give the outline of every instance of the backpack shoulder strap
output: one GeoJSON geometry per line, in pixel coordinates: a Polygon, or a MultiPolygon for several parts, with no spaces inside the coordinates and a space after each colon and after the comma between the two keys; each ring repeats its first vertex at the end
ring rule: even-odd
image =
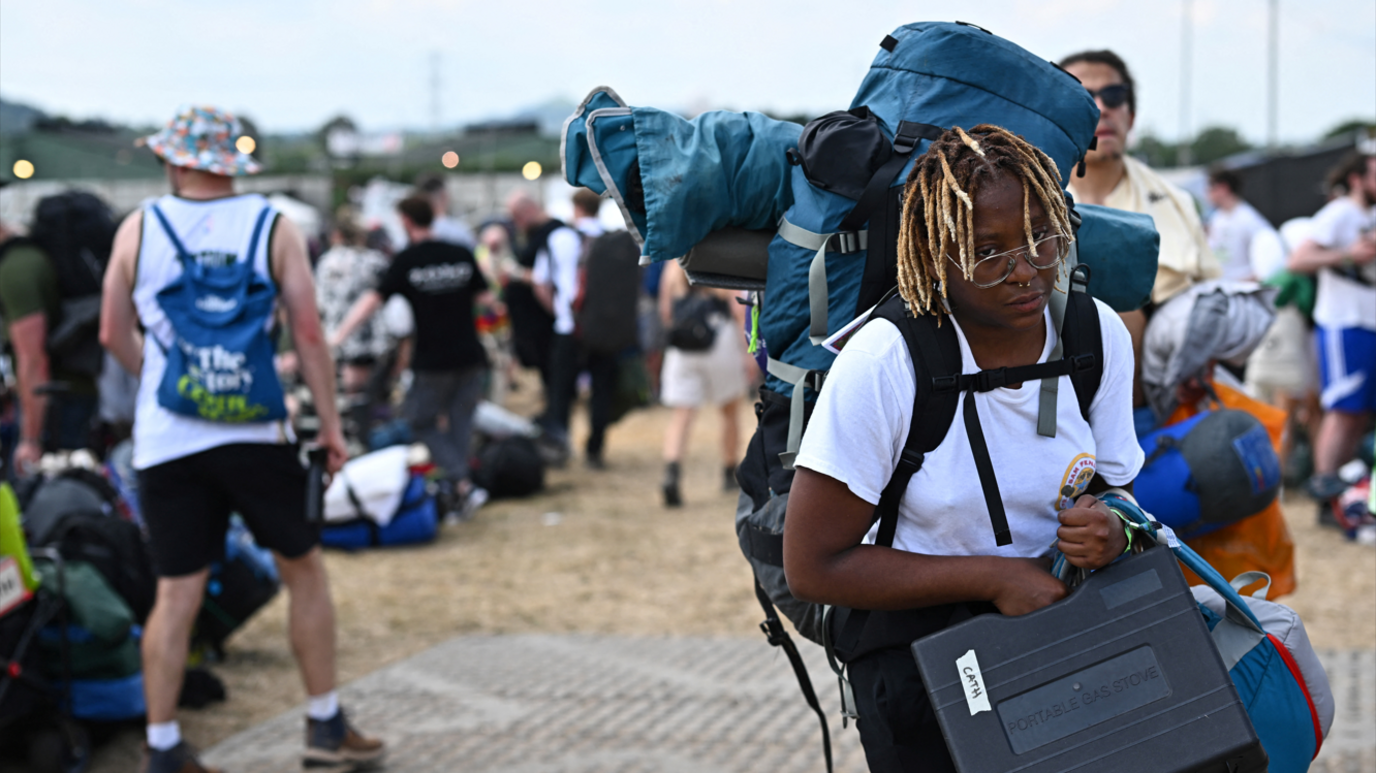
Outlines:
{"type": "Polygon", "coordinates": [[[1081,289],[1073,288],[1068,294],[1062,336],[1065,351],[1064,356],[1068,359],[1092,357],[1092,365],[1082,369],[1073,369],[1070,374],[1082,417],[1088,422],[1090,406],[1101,383],[1103,372],[1103,347],[1099,315],[1093,297],[1081,289]]]}
{"type": "Polygon", "coordinates": [[[880,304],[874,316],[890,321],[897,327],[908,349],[914,369],[916,389],[908,436],[893,475],[883,491],[875,515],[880,524],[876,545],[892,546],[897,523],[899,505],[912,476],[922,466],[926,455],[940,445],[954,419],[959,398],[958,385],[962,362],[953,324],[939,325],[936,316],[910,317],[902,298],[895,294],[880,304]]]}
{"type": "Polygon", "coordinates": [[[179,259],[185,263],[189,263],[192,259],[189,253],[174,229],[161,209],[157,204],[153,204],[149,208],[159,223],[172,246],[177,253],[179,259]]]}

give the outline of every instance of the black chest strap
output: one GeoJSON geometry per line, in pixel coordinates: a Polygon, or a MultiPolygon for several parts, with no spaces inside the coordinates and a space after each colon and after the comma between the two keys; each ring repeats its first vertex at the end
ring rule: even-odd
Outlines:
{"type": "Polygon", "coordinates": [[[899,505],[913,474],[922,466],[926,455],[941,444],[953,420],[961,392],[966,394],[962,414],[997,546],[1012,544],[1011,531],[979,417],[974,394],[1028,381],[1071,376],[1082,416],[1088,421],[1089,408],[1102,376],[1102,346],[1097,314],[1092,297],[1082,292],[1072,292],[1067,307],[1064,354],[1060,360],[1016,367],[991,369],[972,374],[961,374],[962,360],[953,323],[938,324],[936,316],[911,317],[896,292],[880,304],[874,315],[896,325],[908,348],[916,376],[916,391],[908,436],[894,473],[882,493],[874,514],[880,525],[875,544],[892,547],[898,516],[899,505]]]}

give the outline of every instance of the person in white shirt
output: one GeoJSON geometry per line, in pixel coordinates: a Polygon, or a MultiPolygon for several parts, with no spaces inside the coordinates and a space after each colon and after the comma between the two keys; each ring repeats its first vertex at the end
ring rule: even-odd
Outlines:
{"type": "MultiPolygon", "coordinates": [[[[889,321],[873,320],[847,342],[830,371],[803,438],[788,502],[783,543],[783,566],[793,594],[801,600],[903,616],[964,602],[1014,615],[1027,614],[1065,597],[1068,588],[1048,571],[1044,556],[1055,546],[1076,566],[1093,570],[1109,564],[1130,547],[1125,527],[1094,495],[1114,486],[1129,489],[1143,462],[1132,423],[1133,357],[1127,327],[1107,306],[1095,300],[1102,333],[1103,374],[1085,421],[1068,376],[1061,377],[1055,438],[1038,435],[1039,385],[1026,383],[960,396],[975,402],[1006,510],[1012,543],[997,546],[963,421],[953,421],[940,445],[926,457],[902,496],[892,548],[876,545],[872,519],[880,496],[897,466],[911,422],[917,375],[900,333],[889,321]]],[[[966,373],[1045,361],[1057,341],[1047,306],[1072,237],[1055,164],[1041,152],[999,127],[980,125],[968,131],[950,129],[932,144],[909,179],[899,238],[899,290],[912,315],[935,315],[955,328],[966,373]]],[[[850,660],[849,668],[859,713],[858,726],[871,771],[954,770],[906,642],[850,660]]]]}
{"type": "Polygon", "coordinates": [[[449,214],[450,201],[444,177],[440,175],[428,175],[417,182],[417,190],[428,199],[435,213],[435,218],[430,229],[434,239],[460,246],[472,251],[476,248],[476,240],[472,231],[465,223],[449,214]]]}
{"type": "MultiPolygon", "coordinates": [[[[147,708],[147,738],[140,773],[213,773],[182,738],[176,715],[192,629],[202,605],[212,563],[222,559],[231,510],[241,516],[259,545],[272,550],[278,571],[290,597],[287,633],[308,698],[304,766],[338,769],[380,760],[386,752],[382,741],[359,734],[342,710],[337,692],[335,612],[317,526],[306,516],[307,480],[292,428],[283,420],[222,422],[213,413],[192,415],[170,408],[158,388],[177,362],[166,354],[182,334],[160,298],[198,265],[208,272],[219,260],[242,266],[274,289],[272,302],[284,310],[304,381],[313,395],[320,419],[316,442],[327,454],[327,471],[338,472],[348,458],[335,401],[334,366],[321,325],[305,242],[297,228],[257,194],[235,194],[234,177],[259,172],[260,164],[233,144],[243,131],[236,117],[210,106],[187,106],[159,132],[141,140],[162,160],[172,193],[130,214],[117,231],[103,288],[100,335],[102,344],[128,371],[141,376],[134,426],[134,456],[142,513],[158,578],[156,601],[142,636],[142,675],[147,708]]],[[[249,397],[201,386],[189,372],[176,382],[201,389],[212,400],[245,402],[249,397]]],[[[236,374],[244,357],[216,357],[215,374],[236,374]]],[[[232,323],[220,334],[229,348],[232,323]]]]}
{"type": "Polygon", "coordinates": [[[1310,220],[1308,237],[1296,247],[1287,264],[1290,271],[1317,274],[1318,282],[1314,313],[1322,388],[1321,403],[1325,411],[1315,445],[1315,474],[1309,485],[1310,494],[1323,501],[1341,493],[1341,484],[1335,472],[1355,455],[1357,444],[1376,409],[1376,209],[1376,156],[1354,153],[1330,173],[1330,186],[1341,186],[1345,193],[1333,199],[1310,220]]]}
{"type": "Polygon", "coordinates": [[[1273,226],[1240,195],[1241,181],[1236,173],[1225,169],[1210,170],[1206,194],[1210,202],[1216,209],[1208,221],[1207,232],[1209,245],[1222,267],[1222,279],[1264,281],[1270,273],[1266,268],[1273,262],[1268,256],[1284,251],[1276,249],[1280,238],[1273,226]]]}
{"type": "Polygon", "coordinates": [[[589,415],[590,433],[585,446],[585,461],[588,467],[599,470],[605,468],[604,449],[606,431],[610,423],[618,366],[616,354],[599,353],[581,344],[577,336],[574,305],[580,290],[580,262],[586,245],[605,232],[597,217],[603,199],[589,189],[579,188],[572,196],[574,216],[572,227],[557,228],[549,234],[546,248],[537,254],[532,271],[532,280],[537,296],[554,315],[554,334],[551,346],[551,382],[547,402],[547,428],[567,446],[572,405],[576,397],[578,374],[586,369],[590,377],[589,415]]]}

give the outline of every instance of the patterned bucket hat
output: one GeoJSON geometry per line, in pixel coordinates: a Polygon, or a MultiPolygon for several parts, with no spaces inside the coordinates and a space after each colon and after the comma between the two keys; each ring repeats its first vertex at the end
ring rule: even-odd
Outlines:
{"type": "Polygon", "coordinates": [[[262,167],[256,160],[236,148],[236,142],[243,132],[239,120],[227,112],[210,106],[186,106],[158,133],[145,137],[140,141],[168,163],[177,166],[191,168],[226,176],[238,176],[258,173],[262,167]]]}

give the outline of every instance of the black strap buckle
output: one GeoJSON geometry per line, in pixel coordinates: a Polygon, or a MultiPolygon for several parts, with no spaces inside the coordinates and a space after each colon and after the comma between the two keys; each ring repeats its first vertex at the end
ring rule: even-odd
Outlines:
{"type": "Polygon", "coordinates": [[[924,465],[925,454],[920,451],[904,448],[901,454],[895,471],[894,478],[904,474],[909,477],[924,465]]]}
{"type": "Polygon", "coordinates": [[[803,385],[812,388],[815,392],[820,392],[827,377],[828,371],[811,370],[807,373],[803,380],[803,385]]]}
{"type": "Polygon", "coordinates": [[[859,233],[855,231],[847,231],[834,234],[828,239],[827,246],[828,251],[845,254],[857,252],[861,250],[860,239],[859,233]]]}
{"type": "Polygon", "coordinates": [[[959,376],[950,375],[948,376],[942,376],[932,377],[932,387],[934,392],[946,392],[959,390],[959,376]]]}
{"type": "Polygon", "coordinates": [[[1002,367],[995,369],[984,370],[971,376],[972,387],[975,391],[986,392],[1003,387],[1007,384],[1007,367],[1002,367]]]}
{"type": "Polygon", "coordinates": [[[1071,366],[1071,373],[1080,373],[1092,369],[1095,365],[1097,356],[1093,353],[1083,353],[1069,358],[1071,366]]]}
{"type": "Polygon", "coordinates": [[[759,627],[766,636],[768,643],[772,646],[781,646],[786,636],[785,632],[780,621],[777,617],[770,617],[760,623],[759,627]]]}

